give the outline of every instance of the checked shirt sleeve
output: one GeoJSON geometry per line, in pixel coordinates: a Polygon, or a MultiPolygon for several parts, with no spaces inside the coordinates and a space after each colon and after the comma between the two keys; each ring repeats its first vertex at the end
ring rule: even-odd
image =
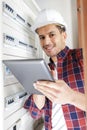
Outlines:
{"type": "Polygon", "coordinates": [[[44,108],[40,110],[38,109],[33,100],[33,96],[32,95],[30,96],[29,97],[25,102],[24,104],[24,108],[28,110],[33,118],[35,119],[39,119],[42,115],[44,111],[44,108]]]}

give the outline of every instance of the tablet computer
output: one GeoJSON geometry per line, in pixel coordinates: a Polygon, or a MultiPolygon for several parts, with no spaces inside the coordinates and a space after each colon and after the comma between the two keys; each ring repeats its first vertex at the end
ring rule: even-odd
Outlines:
{"type": "Polygon", "coordinates": [[[39,91],[34,88],[33,83],[37,81],[38,80],[47,80],[54,81],[54,80],[51,74],[50,73],[49,69],[44,60],[45,59],[24,59],[20,60],[4,60],[3,62],[7,67],[8,65],[8,67],[13,74],[18,80],[25,89],[29,94],[42,94],[39,91]]]}

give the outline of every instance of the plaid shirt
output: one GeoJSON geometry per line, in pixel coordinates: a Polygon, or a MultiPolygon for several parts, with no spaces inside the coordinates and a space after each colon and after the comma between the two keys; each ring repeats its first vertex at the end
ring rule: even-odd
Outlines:
{"type": "MultiPolygon", "coordinates": [[[[84,83],[83,78],[84,80],[83,67],[83,62],[82,49],[70,49],[66,46],[60,53],[58,53],[57,57],[58,61],[57,66],[58,75],[58,79],[61,79],[65,81],[68,85],[70,87],[76,91],[78,91],[84,93],[84,83]]],[[[65,122],[66,122],[67,130],[85,130],[87,129],[86,118],[85,112],[74,106],[70,104],[64,104],[66,105],[62,105],[62,109],[64,114],[65,122]]],[[[46,98],[45,106],[44,106],[42,110],[39,110],[36,106],[33,100],[32,95],[25,101],[24,108],[29,110],[29,113],[30,111],[32,117],[36,119],[40,118],[44,112],[45,117],[44,121],[45,125],[45,130],[52,130],[51,116],[52,114],[52,104],[50,100],[46,98]]],[[[50,58],[50,62],[49,65],[51,69],[54,69],[54,64],[52,60],[50,58]]]]}

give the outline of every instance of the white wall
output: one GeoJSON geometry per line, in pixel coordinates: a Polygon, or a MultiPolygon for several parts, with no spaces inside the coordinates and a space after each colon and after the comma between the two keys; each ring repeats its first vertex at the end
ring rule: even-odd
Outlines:
{"type": "Polygon", "coordinates": [[[1,6],[2,4],[0,0],[0,130],[3,130],[3,117],[4,103],[4,98],[3,94],[4,96],[3,91],[3,78],[2,65],[2,43],[1,45],[2,41],[2,10],[1,6]]]}

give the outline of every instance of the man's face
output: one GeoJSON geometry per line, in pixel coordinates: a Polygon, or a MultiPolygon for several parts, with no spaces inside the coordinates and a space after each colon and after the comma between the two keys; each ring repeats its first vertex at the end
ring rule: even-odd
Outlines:
{"type": "Polygon", "coordinates": [[[41,46],[44,51],[47,55],[48,56],[52,57],[51,58],[56,56],[63,48],[64,50],[66,37],[66,32],[61,32],[61,34],[58,28],[57,28],[55,24],[49,24],[49,25],[42,27],[38,29],[37,28],[37,32],[39,36],[41,46]]]}

